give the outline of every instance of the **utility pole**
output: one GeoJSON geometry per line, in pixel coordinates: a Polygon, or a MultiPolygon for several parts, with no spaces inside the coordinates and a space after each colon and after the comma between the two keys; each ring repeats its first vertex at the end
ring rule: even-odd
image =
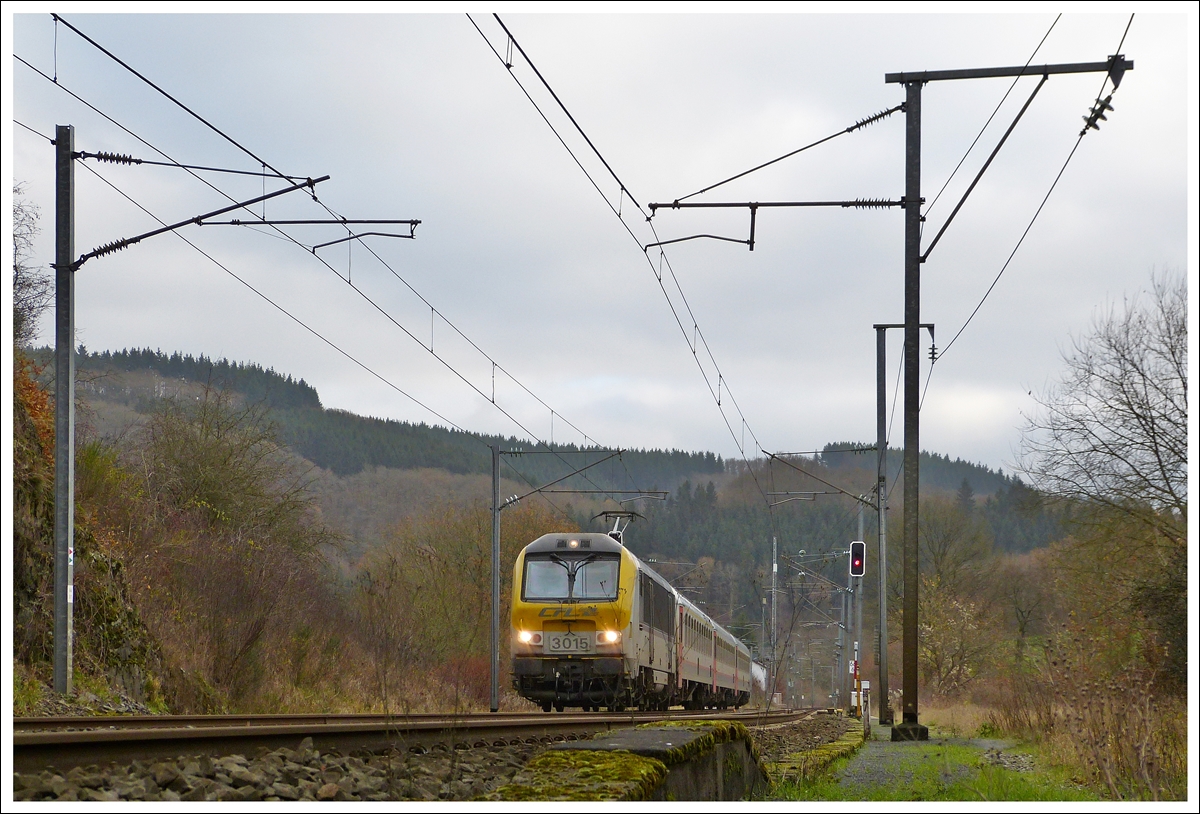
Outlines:
{"type": "MultiPolygon", "coordinates": [[[[857,598],[855,612],[855,631],[854,635],[858,652],[856,656],[856,690],[859,694],[859,704],[861,709],[861,687],[857,681],[861,675],[861,653],[863,649],[860,645],[862,641],[862,609],[864,604],[865,594],[863,584],[863,577],[856,577],[855,582],[855,587],[857,598]]],[[[864,524],[863,510],[865,505],[859,501],[857,518],[858,526],[858,535],[857,540],[863,540],[864,524]]],[[[869,715],[869,710],[863,710],[862,714],[869,715]]]]}
{"type": "Polygon", "coordinates": [[[842,592],[842,607],[840,632],[845,660],[844,669],[839,668],[839,691],[841,704],[844,710],[849,711],[850,694],[849,687],[850,661],[852,657],[852,649],[848,646],[852,636],[850,625],[851,592],[847,589],[842,592]]]}
{"type": "Polygon", "coordinates": [[[836,645],[837,650],[834,667],[835,673],[834,679],[831,683],[831,690],[835,696],[835,706],[842,707],[844,697],[843,688],[844,682],[842,678],[846,671],[844,667],[845,647],[846,596],[844,591],[839,591],[841,599],[840,617],[838,627],[838,639],[836,645]]]}
{"type": "Polygon", "coordinates": [[[777,576],[778,572],[777,553],[777,538],[773,536],[772,541],[772,564],[771,587],[771,638],[772,672],[771,699],[774,695],[774,681],[776,677],[776,671],[775,667],[777,651],[777,576]]]}
{"type": "Polygon", "coordinates": [[[879,645],[879,656],[878,660],[880,693],[879,724],[891,726],[893,721],[888,692],[887,576],[886,501],[887,492],[886,485],[887,432],[886,423],[886,329],[875,325],[877,334],[877,469],[876,500],[878,519],[879,619],[877,632],[879,645]]]}
{"type": "Polygon", "coordinates": [[[492,606],[490,677],[490,712],[497,712],[499,701],[499,636],[500,614],[500,521],[499,472],[500,450],[498,445],[491,445],[492,473],[492,606]]]}
{"type": "MultiPolygon", "coordinates": [[[[879,586],[879,607],[878,646],[880,725],[891,726],[894,722],[894,713],[890,706],[888,671],[887,570],[887,533],[886,529],[887,469],[886,368],[886,329],[903,329],[906,325],[901,324],[877,324],[873,326],[877,333],[877,441],[878,467],[876,493],[876,505],[878,512],[879,586]]],[[[932,342],[935,326],[931,323],[921,323],[919,327],[929,330],[932,342]]]]}
{"type": "Polygon", "coordinates": [[[906,83],[905,264],[904,333],[904,429],[903,563],[904,607],[903,641],[903,724],[893,728],[893,737],[902,732],[904,740],[928,740],[928,729],[918,723],[918,662],[917,658],[918,568],[919,442],[920,369],[919,338],[920,308],[920,230],[921,222],[920,169],[921,147],[921,82],[906,83]]]}
{"type": "Polygon", "coordinates": [[[73,574],[74,540],[74,341],[75,334],[74,303],[75,278],[74,257],[74,129],[72,125],[58,125],[56,129],[55,149],[56,185],[55,261],[56,301],[55,325],[55,525],[54,608],[54,690],[58,693],[70,693],[73,683],[73,574]]]}
{"type": "Polygon", "coordinates": [[[768,695],[765,701],[766,707],[770,707],[769,684],[770,677],[769,662],[765,654],[769,639],[767,635],[766,616],[767,601],[766,597],[762,597],[761,606],[759,637],[759,657],[762,661],[764,667],[768,667],[768,695]]]}
{"type": "MultiPolygon", "coordinates": [[[[918,718],[918,593],[918,555],[920,356],[919,349],[920,311],[920,269],[958,209],[953,212],[931,243],[928,251],[921,253],[921,109],[923,84],[933,81],[996,77],[1043,76],[1042,83],[1052,74],[1107,72],[1115,88],[1133,64],[1118,53],[1102,63],[1083,63],[885,74],[885,83],[903,84],[906,92],[905,194],[902,200],[905,212],[904,399],[904,466],[903,569],[904,576],[903,663],[903,722],[892,727],[892,740],[928,740],[928,728],[920,724],[918,718]]],[[[1096,125],[1097,108],[1093,108],[1093,116],[1088,122],[1088,128],[1096,125]]],[[[974,182],[959,202],[959,208],[974,188],[974,182]]],[[[976,178],[976,183],[990,163],[990,158],[976,178]]]]}

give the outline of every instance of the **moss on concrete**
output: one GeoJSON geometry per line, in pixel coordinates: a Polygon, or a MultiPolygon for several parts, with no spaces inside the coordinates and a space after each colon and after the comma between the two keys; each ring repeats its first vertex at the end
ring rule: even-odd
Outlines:
{"type": "Polygon", "coordinates": [[[658,786],[666,780],[668,769],[662,761],[637,755],[627,751],[549,750],[537,756],[506,785],[480,799],[494,801],[558,800],[571,801],[646,801],[658,786]]]}
{"type": "MultiPolygon", "coordinates": [[[[645,757],[623,749],[607,751],[580,749],[548,750],[529,762],[509,784],[480,799],[495,801],[555,800],[590,801],[628,801],[647,800],[667,778],[669,767],[689,762],[709,753],[720,744],[740,741],[744,743],[764,776],[769,776],[747,728],[741,722],[721,720],[659,722],[639,725],[637,729],[682,729],[694,734],[686,743],[660,751],[657,757],[645,757]]],[[[732,775],[741,773],[741,763],[731,754],[726,757],[726,771],[732,775]]]]}
{"type": "Polygon", "coordinates": [[[676,728],[703,733],[688,743],[667,751],[664,759],[669,766],[681,763],[707,753],[719,744],[737,741],[744,741],[755,762],[762,766],[761,757],[745,725],[739,721],[721,720],[677,720],[655,722],[638,725],[636,729],[665,729],[676,728]]]}
{"type": "Polygon", "coordinates": [[[794,782],[811,779],[823,773],[834,760],[851,755],[861,747],[864,741],[864,735],[861,728],[854,728],[841,736],[838,740],[818,746],[813,749],[790,754],[783,760],[766,764],[767,773],[773,785],[789,781],[794,782]]]}

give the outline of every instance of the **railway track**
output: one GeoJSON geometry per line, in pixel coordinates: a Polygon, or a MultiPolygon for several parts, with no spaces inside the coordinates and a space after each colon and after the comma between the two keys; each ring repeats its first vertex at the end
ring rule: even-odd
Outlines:
{"type": "Polygon", "coordinates": [[[416,752],[552,742],[585,738],[599,732],[653,721],[721,718],[738,720],[750,726],[784,723],[801,718],[810,710],[762,713],[757,711],[720,713],[699,711],[558,714],[530,713],[442,715],[270,715],[62,717],[14,719],[14,772],[38,772],[50,766],[63,770],[76,766],[176,758],[188,755],[251,754],[261,749],[293,748],[303,739],[312,738],[313,747],[322,752],[336,751],[346,755],[357,750],[378,751],[391,748],[416,752]]]}

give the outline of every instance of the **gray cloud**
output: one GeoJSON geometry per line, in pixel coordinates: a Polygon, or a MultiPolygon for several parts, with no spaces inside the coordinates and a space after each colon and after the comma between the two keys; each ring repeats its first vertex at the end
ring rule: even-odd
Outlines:
{"type": "MultiPolygon", "coordinates": [[[[737,449],[644,256],[463,15],[74,15],[67,18],[272,164],[289,173],[333,176],[318,188],[321,199],[346,216],[422,218],[417,241],[371,241],[378,254],[463,331],[549,404],[601,443],[707,449],[733,456],[737,449]]],[[[884,72],[1023,63],[1054,18],[1044,15],[513,15],[505,20],[639,202],[666,201],[828,134],[902,99],[884,72]]],[[[1086,138],[1015,261],[971,326],[936,368],[926,402],[922,441],[928,449],[1005,466],[1029,391],[1055,375],[1068,334],[1085,331],[1095,308],[1145,286],[1151,267],[1185,267],[1188,252],[1187,89],[1186,33],[1196,15],[1138,14],[1122,51],[1137,63],[1116,95],[1108,124],[1086,138]]],[[[900,212],[790,211],[761,214],[756,249],[698,241],[668,250],[676,274],[749,426],[768,450],[809,449],[832,440],[868,439],[874,434],[874,338],[871,323],[902,319],[902,226],[900,212]]],[[[406,420],[437,420],[357,369],[173,236],[164,236],[85,266],[78,276],[80,338],[91,348],[146,346],[257,361],[317,385],[327,405],[406,420]]],[[[1070,150],[1100,77],[1052,77],[924,270],[923,312],[944,348],[996,275],[1070,150]]],[[[206,227],[183,232],[236,273],[377,371],[465,428],[521,434],[520,430],[305,251],[250,231],[206,227]]],[[[709,194],[713,200],[901,196],[904,123],[896,116],[709,194]]],[[[255,163],[60,27],[56,68],[61,82],[180,161],[255,169],[255,163]]],[[[923,137],[924,191],[930,201],[1008,86],[1004,79],[927,85],[923,137]]],[[[58,122],[77,125],[77,148],[155,155],[21,65],[13,63],[11,117],[48,134],[58,122]]],[[[222,197],[175,170],[102,166],[96,170],[159,216],[173,221],[223,204],[222,197]]],[[[430,311],[364,249],[321,252],[421,341],[430,338],[430,311]]],[[[85,171],[78,172],[79,251],[156,225],[85,171]]],[[[1098,61],[1114,51],[1127,16],[1064,15],[1036,62],[1098,61]]],[[[14,176],[49,214],[52,156],[46,143],[16,126],[8,140],[14,176]]],[[[1033,85],[1020,84],[929,218],[936,229],[1033,85]]],[[[746,213],[662,212],[654,221],[663,239],[703,231],[745,237],[746,213]]],[[[54,27],[47,14],[13,16],[14,53],[52,73],[54,27]]],[[[618,189],[520,61],[514,68],[615,205],[618,189]]],[[[435,319],[434,343],[475,386],[491,392],[491,366],[435,319]]],[[[497,397],[534,433],[549,436],[549,412],[500,377],[497,397]]],[[[316,217],[322,211],[297,194],[267,205],[278,217],[316,217]]],[[[261,181],[214,179],[234,197],[261,194],[261,181]]],[[[475,17],[499,50],[505,43],[490,18],[475,17]]],[[[331,231],[296,229],[297,239],[313,244],[331,231]]],[[[640,217],[627,219],[640,241],[653,239],[640,217]]],[[[47,219],[41,253],[50,260],[47,219]]],[[[898,334],[888,352],[899,362],[898,334]]]]}

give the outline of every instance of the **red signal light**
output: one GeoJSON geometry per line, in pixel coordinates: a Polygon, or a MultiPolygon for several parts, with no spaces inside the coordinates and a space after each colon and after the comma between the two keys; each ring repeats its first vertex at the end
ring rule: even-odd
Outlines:
{"type": "Polygon", "coordinates": [[[855,541],[851,543],[850,554],[850,577],[862,577],[865,573],[865,562],[866,546],[864,541],[855,541]]]}

